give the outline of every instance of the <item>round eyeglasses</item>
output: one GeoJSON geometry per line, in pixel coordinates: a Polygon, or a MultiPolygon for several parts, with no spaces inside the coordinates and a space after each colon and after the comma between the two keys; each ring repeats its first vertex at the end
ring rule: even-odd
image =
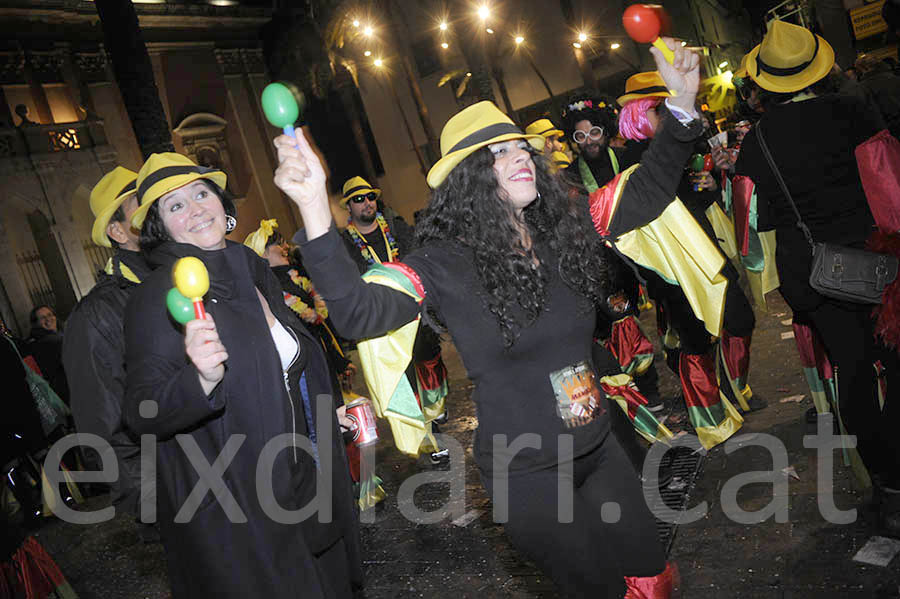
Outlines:
{"type": "Polygon", "coordinates": [[[594,126],[587,132],[580,130],[576,130],[572,135],[573,140],[578,144],[582,144],[586,142],[588,138],[595,140],[602,138],[604,131],[603,127],[594,126]]]}

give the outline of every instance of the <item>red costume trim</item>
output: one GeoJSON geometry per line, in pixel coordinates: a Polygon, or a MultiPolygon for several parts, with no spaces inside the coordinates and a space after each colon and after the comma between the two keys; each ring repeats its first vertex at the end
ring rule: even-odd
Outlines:
{"type": "Polygon", "coordinates": [[[419,276],[413,268],[401,262],[389,262],[381,265],[383,266],[398,271],[410,280],[417,294],[424,299],[425,295],[424,287],[419,276]]]}
{"type": "Polygon", "coordinates": [[[661,573],[652,577],[625,577],[626,589],[625,599],[670,599],[680,582],[680,578],[677,565],[672,562],[667,562],[665,570],[661,573]]]}
{"type": "Polygon", "coordinates": [[[754,182],[748,177],[741,175],[733,177],[732,184],[732,207],[734,218],[735,234],[739,249],[742,256],[747,256],[749,251],[749,224],[751,201],[754,189],[754,182]]]}
{"type": "Polygon", "coordinates": [[[616,205],[616,194],[620,179],[623,175],[620,173],[605,185],[589,195],[589,205],[591,217],[596,231],[602,236],[608,236],[609,232],[608,228],[616,205]]]}

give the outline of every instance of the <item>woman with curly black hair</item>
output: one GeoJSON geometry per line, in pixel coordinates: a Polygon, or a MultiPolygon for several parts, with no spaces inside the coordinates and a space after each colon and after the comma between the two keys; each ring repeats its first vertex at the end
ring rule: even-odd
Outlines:
{"type": "Polygon", "coordinates": [[[296,140],[284,135],[275,140],[280,162],[274,181],[299,206],[306,228],[294,239],[300,244],[309,273],[327,302],[338,330],[353,338],[371,337],[395,330],[427,313],[450,332],[474,385],[478,419],[474,457],[493,500],[495,521],[503,522],[511,541],[551,576],[565,596],[622,598],[628,588],[655,589],[654,597],[669,597],[673,573],[657,540],[653,518],[642,498],[637,476],[609,431],[609,405],[600,387],[591,355],[596,303],[606,296],[606,251],[596,229],[614,237],[654,220],[669,204],[699,128],[693,106],[698,84],[698,58],[678,46],[673,67],[652,50],[668,85],[678,94],[668,104],[678,117],[665,110],[665,133],[657,137],[641,168],[634,170],[615,204],[597,204],[583,195],[570,196],[539,154],[544,138],[525,134],[490,102],[480,102],[451,117],[441,134],[442,156],[426,177],[434,191],[417,230],[419,248],[398,264],[381,265],[377,273],[383,284],[362,283],[332,224],[323,169],[298,129],[296,140]]]}

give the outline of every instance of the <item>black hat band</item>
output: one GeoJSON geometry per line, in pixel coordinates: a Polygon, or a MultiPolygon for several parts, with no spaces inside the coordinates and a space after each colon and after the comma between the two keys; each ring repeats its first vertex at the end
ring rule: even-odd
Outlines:
{"type": "Polygon", "coordinates": [[[626,90],[626,95],[637,94],[645,94],[665,92],[668,93],[669,91],[666,86],[657,86],[659,85],[632,90],[626,90]]]}
{"type": "Polygon", "coordinates": [[[765,63],[762,59],[761,52],[757,54],[756,62],[757,66],[757,76],[759,76],[759,72],[762,71],[774,76],[778,76],[783,77],[795,75],[801,72],[811,65],[815,59],[819,50],[819,38],[813,34],[815,41],[815,48],[812,56],[809,60],[794,67],[782,68],[774,67],[765,63]]]}
{"type": "Polygon", "coordinates": [[[155,184],[167,178],[187,174],[197,174],[204,175],[215,172],[221,172],[216,169],[198,166],[171,166],[158,169],[149,175],[142,181],[138,191],[138,196],[141,200],[146,192],[155,184]]]}
{"type": "Polygon", "coordinates": [[[136,179],[126,184],[122,189],[115,197],[120,197],[127,193],[134,192],[136,187],[136,179]]]}
{"type": "Polygon", "coordinates": [[[352,196],[355,192],[363,190],[374,191],[374,189],[370,186],[364,185],[360,185],[362,186],[357,186],[350,189],[343,193],[343,197],[348,198],[352,196]]]}
{"type": "Polygon", "coordinates": [[[509,123],[497,123],[478,130],[459,141],[444,154],[445,155],[473,146],[503,135],[510,134],[520,135],[524,137],[526,135],[516,125],[509,123]]]}

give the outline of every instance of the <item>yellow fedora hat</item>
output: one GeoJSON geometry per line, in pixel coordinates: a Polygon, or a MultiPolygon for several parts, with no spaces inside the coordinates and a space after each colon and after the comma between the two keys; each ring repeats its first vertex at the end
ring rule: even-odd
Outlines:
{"type": "Polygon", "coordinates": [[[360,195],[364,195],[371,192],[375,193],[377,198],[381,196],[381,190],[373,187],[363,178],[359,176],[355,176],[345,182],[342,191],[342,197],[339,204],[343,207],[346,206],[349,200],[353,197],[360,195]]]}
{"type": "Polygon", "coordinates": [[[102,177],[98,183],[91,190],[89,203],[94,219],[91,236],[93,242],[97,245],[105,247],[113,247],[106,233],[107,227],[113,215],[127,198],[136,192],[136,186],[137,172],[118,166],[102,177]]]}
{"type": "Polygon", "coordinates": [[[747,56],[747,69],[750,77],[762,88],[773,92],[784,93],[799,91],[820,80],[829,73],[834,63],[834,51],[825,39],[798,25],[776,20],[771,25],[760,45],[756,46],[747,56]]]}
{"type": "Polygon", "coordinates": [[[427,182],[432,189],[438,187],[452,170],[465,158],[477,150],[491,144],[514,139],[526,139],[538,152],[543,150],[545,139],[540,135],[526,134],[505,114],[490,101],[482,101],[465,108],[449,119],[442,130],[440,142],[442,158],[428,171],[427,182]]]}
{"type": "Polygon", "coordinates": [[[670,97],[671,95],[665,83],[660,74],[656,71],[636,73],[627,79],[625,89],[625,94],[617,98],[617,102],[620,106],[624,106],[627,102],[638,99],[649,97],[670,97]]]}
{"type": "Polygon", "coordinates": [[[546,138],[553,136],[565,137],[565,135],[563,131],[558,128],[548,119],[544,118],[535,121],[526,127],[525,132],[528,135],[540,135],[546,138]]]}
{"type": "Polygon", "coordinates": [[[142,226],[150,206],[163,195],[199,179],[208,179],[221,188],[225,190],[227,178],[223,171],[197,165],[189,158],[178,153],[166,152],[152,154],[147,160],[140,170],[137,177],[137,192],[140,205],[132,217],[132,226],[140,230],[142,226]]]}
{"type": "Polygon", "coordinates": [[[733,73],[733,78],[746,78],[748,75],[747,62],[748,64],[749,53],[743,56],[740,62],[740,67],[733,73]]]}

